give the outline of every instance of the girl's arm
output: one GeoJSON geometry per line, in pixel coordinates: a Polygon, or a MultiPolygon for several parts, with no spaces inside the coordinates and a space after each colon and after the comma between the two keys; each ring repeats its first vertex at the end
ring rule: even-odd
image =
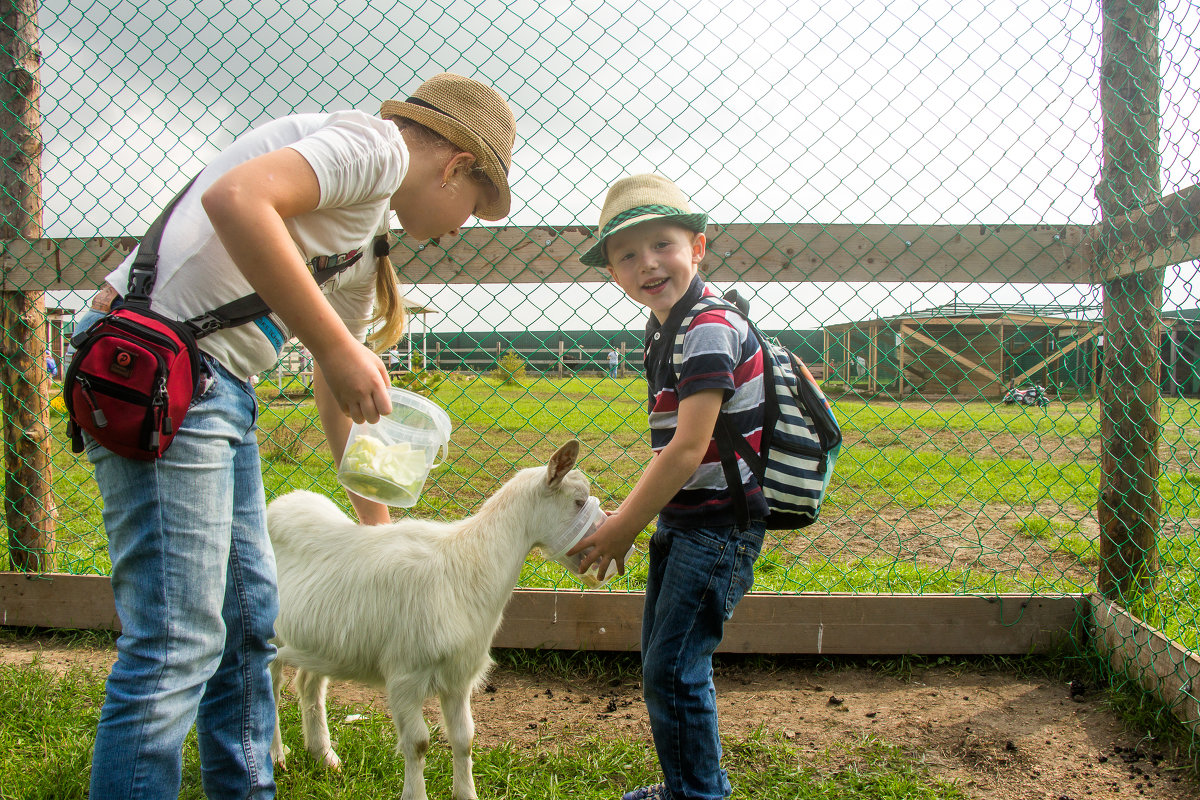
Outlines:
{"type": "Polygon", "coordinates": [[[391,410],[386,369],[380,359],[350,333],[311,276],[286,227],[284,220],[316,209],[321,193],[315,172],[304,157],[288,147],[249,160],[221,176],[203,194],[202,203],[224,247],[253,288],[305,346],[322,367],[334,402],[351,420],[374,422],[391,410]]]}
{"type": "MultiPolygon", "coordinates": [[[[351,422],[339,409],[324,378],[320,366],[313,365],[313,388],[320,419],[333,457],[335,469],[340,466],[351,427],[351,422]]],[[[390,514],[387,506],[346,491],[361,523],[370,525],[390,523],[390,514]]]]}
{"type": "Polygon", "coordinates": [[[683,486],[700,465],[711,441],[724,396],[724,389],[714,388],[700,391],[679,402],[677,428],[671,441],[653,457],[640,479],[621,506],[592,534],[582,540],[569,552],[573,555],[593,545],[595,549],[580,561],[580,572],[584,574],[593,563],[598,563],[598,574],[605,575],[610,560],[616,561],[620,574],[624,574],[623,558],[639,533],[648,525],[683,486]]]}

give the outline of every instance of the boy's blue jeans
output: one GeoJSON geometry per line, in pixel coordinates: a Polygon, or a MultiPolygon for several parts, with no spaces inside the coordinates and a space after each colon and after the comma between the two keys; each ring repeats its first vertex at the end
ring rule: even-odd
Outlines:
{"type": "Polygon", "coordinates": [[[183,740],[196,723],[204,792],[210,798],[273,798],[273,770],[269,750],[276,721],[268,665],[276,650],[270,641],[278,605],[274,556],[266,532],[264,495],[256,437],[256,403],[251,388],[205,357],[213,381],[203,395],[194,402],[168,452],[155,462],[118,457],[87,438],[87,450],[102,494],[112,567],[112,585],[122,629],[97,732],[91,776],[92,800],[177,798],[180,790],[183,740]]]}
{"type": "Polygon", "coordinates": [[[744,533],[735,527],[704,529],[678,529],[660,524],[649,545],[649,563],[642,632],[643,689],[656,749],[667,786],[676,800],[718,800],[731,794],[731,786],[722,764],[711,656],[723,638],[723,625],[753,582],[753,566],[761,549],[764,531],[761,523],[755,523],[744,533]]]}

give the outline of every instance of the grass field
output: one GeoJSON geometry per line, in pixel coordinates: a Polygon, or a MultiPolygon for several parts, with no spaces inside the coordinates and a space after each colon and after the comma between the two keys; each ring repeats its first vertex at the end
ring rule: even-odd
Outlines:
{"type": "MultiPolygon", "coordinates": [[[[1099,410],[1095,403],[1053,404],[1046,410],[977,403],[885,403],[842,400],[835,404],[847,438],[821,523],[803,531],[772,536],[756,569],[756,590],[851,592],[1080,592],[1094,589],[1098,561],[1096,505],[1100,454],[1099,410]]],[[[446,380],[433,397],[450,412],[455,428],[448,462],[435,470],[417,506],[403,513],[454,519],[470,513],[515,469],[542,463],[560,443],[575,436],[584,444],[580,466],[593,478],[594,492],[608,508],[621,501],[649,457],[642,381],[579,377],[566,380],[534,379],[507,386],[487,378],[446,380]]],[[[85,797],[89,752],[102,690],[102,677],[81,672],[58,678],[43,670],[0,667],[0,797],[85,797]]],[[[768,790],[797,798],[957,798],[966,796],[890,743],[869,738],[802,761],[787,743],[763,734],[732,743],[727,756],[745,797],[768,790]]],[[[1197,489],[1200,403],[1176,400],[1165,406],[1164,439],[1162,567],[1156,593],[1139,600],[1138,612],[1196,650],[1200,599],[1197,489]]],[[[485,748],[476,753],[476,777],[494,798],[611,798],[627,783],[655,779],[654,755],[644,742],[606,739],[583,745],[485,748]]],[[[301,487],[326,492],[348,508],[334,475],[310,398],[283,395],[269,384],[260,386],[262,458],[267,498],[301,487]]],[[[58,554],[60,571],[103,574],[108,571],[99,498],[86,461],[69,453],[62,417],[54,417],[54,484],[59,513],[58,554]]],[[[389,721],[380,715],[342,731],[342,756],[356,768],[341,777],[302,767],[281,777],[281,793],[306,797],[376,797],[400,791],[389,721]]],[[[527,559],[522,586],[577,587],[563,569],[534,555],[527,559]]],[[[449,794],[445,748],[433,748],[429,771],[431,796],[449,794]]],[[[196,748],[191,741],[186,752],[184,797],[200,797],[196,748]]],[[[639,554],[611,590],[641,589],[645,571],[639,554]]],[[[288,706],[284,727],[299,729],[293,706],[288,706]]]]}
{"type": "MultiPolygon", "coordinates": [[[[843,399],[835,404],[846,438],[821,523],[808,529],[770,536],[757,572],[757,590],[855,592],[1081,592],[1093,589],[1099,561],[1095,512],[1099,480],[1100,420],[1097,402],[1052,403],[1046,410],[978,402],[871,402],[843,399]]],[[[447,462],[433,471],[419,504],[403,513],[453,519],[469,514],[514,470],[543,462],[558,445],[574,436],[584,445],[580,465],[593,478],[594,492],[607,508],[621,502],[649,457],[643,381],[602,377],[534,378],[504,385],[489,377],[452,377],[439,385],[433,398],[450,412],[455,429],[447,462]]],[[[1164,404],[1162,497],[1164,526],[1159,548],[1162,567],[1157,592],[1137,602],[1149,619],[1196,648],[1200,587],[1199,502],[1200,402],[1175,399],[1164,404]]],[[[284,396],[273,383],[260,384],[263,473],[268,498],[300,487],[327,493],[349,508],[337,483],[311,400],[302,391],[284,396]]],[[[87,466],[65,446],[63,419],[54,417],[59,570],[105,574],[108,569],[98,498],[87,466]]],[[[532,556],[521,579],[525,587],[576,587],[561,567],[532,556]]],[[[636,556],[626,576],[609,584],[612,590],[641,589],[645,568],[636,556]]]]}
{"type": "MultiPolygon", "coordinates": [[[[1055,403],[1045,410],[985,403],[872,403],[843,400],[836,403],[846,439],[821,525],[771,539],[758,570],[756,589],[786,591],[932,592],[1078,592],[1093,589],[1098,562],[1096,506],[1099,477],[1099,409],[1094,402],[1055,403]]],[[[596,494],[607,508],[623,499],[649,456],[644,410],[644,382],[582,376],[564,380],[539,378],[508,385],[478,377],[443,381],[433,397],[451,413],[455,431],[446,465],[435,469],[417,506],[405,513],[452,518],[468,515],[515,469],[541,462],[563,441],[574,436],[584,444],[581,465],[593,479],[596,494]]],[[[1163,580],[1156,595],[1142,603],[1155,622],[1193,643],[1200,593],[1197,580],[1200,470],[1197,465],[1199,403],[1177,399],[1164,406],[1165,469],[1160,480],[1165,522],[1160,548],[1163,580]]],[[[300,487],[328,493],[344,503],[310,398],[283,395],[270,383],[258,387],[263,404],[260,425],[267,498],[300,487]]],[[[71,572],[107,573],[99,504],[87,465],[65,447],[63,419],[55,416],[55,487],[60,515],[58,538],[59,569],[71,572]]],[[[527,586],[575,586],[560,567],[530,558],[521,582],[527,586]]],[[[615,590],[640,588],[645,571],[636,557],[626,577],[611,584],[615,590]]]]}

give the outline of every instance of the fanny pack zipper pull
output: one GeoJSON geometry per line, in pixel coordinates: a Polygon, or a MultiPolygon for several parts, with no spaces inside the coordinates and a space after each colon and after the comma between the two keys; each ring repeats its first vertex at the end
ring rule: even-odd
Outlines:
{"type": "Polygon", "coordinates": [[[152,436],[153,447],[157,448],[159,436],[158,427],[162,427],[162,433],[169,436],[173,434],[173,428],[168,409],[169,396],[165,377],[160,377],[156,385],[155,393],[152,402],[155,409],[156,420],[157,424],[152,436]]]}
{"type": "Polygon", "coordinates": [[[80,375],[77,380],[87,400],[92,408],[91,414],[93,421],[99,429],[107,426],[108,422],[103,410],[99,408],[96,399],[91,390],[90,384],[84,376],[80,375]]]}

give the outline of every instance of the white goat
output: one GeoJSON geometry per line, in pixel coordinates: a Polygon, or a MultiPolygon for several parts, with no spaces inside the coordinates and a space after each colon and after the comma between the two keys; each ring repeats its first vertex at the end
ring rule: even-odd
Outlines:
{"type": "MultiPolygon", "coordinates": [[[[326,496],[300,490],[275,499],[268,508],[267,524],[277,560],[280,606],[275,632],[279,652],[271,667],[277,707],[285,665],[295,666],[306,749],[332,769],[340,769],[340,760],[331,746],[325,710],[325,692],[329,678],[354,680],[385,688],[405,768],[402,800],[425,800],[424,762],[430,736],[422,712],[425,700],[437,695],[453,755],[453,797],[457,800],[475,799],[471,752],[474,730],[469,694],[480,687],[491,664],[489,648],[528,551],[548,533],[565,530],[588,499],[589,481],[583,473],[573,469],[580,445],[574,439],[558,449],[547,466],[521,470],[484,503],[476,515],[451,524],[411,518],[379,526],[357,525],[326,496]]],[[[283,769],[285,754],[277,718],[272,758],[283,769]]]]}

